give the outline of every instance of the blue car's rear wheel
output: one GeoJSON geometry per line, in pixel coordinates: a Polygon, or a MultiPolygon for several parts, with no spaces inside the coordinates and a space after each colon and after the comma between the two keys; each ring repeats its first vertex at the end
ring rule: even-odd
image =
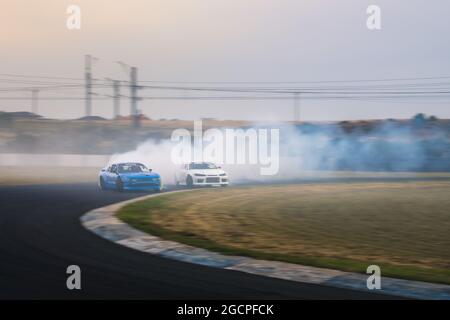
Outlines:
{"type": "Polygon", "coordinates": [[[101,177],[99,180],[99,186],[101,190],[106,190],[106,185],[103,178],[101,177]]]}

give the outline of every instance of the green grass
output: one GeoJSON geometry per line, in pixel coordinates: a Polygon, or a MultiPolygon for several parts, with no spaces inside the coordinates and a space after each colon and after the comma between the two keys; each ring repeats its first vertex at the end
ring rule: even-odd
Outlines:
{"type": "Polygon", "coordinates": [[[364,273],[369,264],[379,264],[384,276],[450,284],[450,211],[450,181],[425,182],[410,182],[356,183],[339,183],[222,188],[164,195],[128,205],[118,212],[118,217],[138,229],[163,238],[231,255],[238,255],[364,273]]]}

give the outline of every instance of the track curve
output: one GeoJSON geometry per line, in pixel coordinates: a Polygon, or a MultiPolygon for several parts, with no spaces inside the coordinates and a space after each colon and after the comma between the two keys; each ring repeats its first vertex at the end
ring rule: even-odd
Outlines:
{"type": "Polygon", "coordinates": [[[167,259],[128,249],[98,237],[82,227],[79,220],[80,216],[92,209],[140,196],[140,193],[101,192],[94,184],[69,184],[65,185],[47,185],[0,187],[0,299],[261,299],[366,299],[389,298],[383,295],[268,278],[235,271],[216,269],[167,259]],[[82,272],[82,290],[69,291],[66,287],[66,267],[73,264],[80,265],[82,272]]]}

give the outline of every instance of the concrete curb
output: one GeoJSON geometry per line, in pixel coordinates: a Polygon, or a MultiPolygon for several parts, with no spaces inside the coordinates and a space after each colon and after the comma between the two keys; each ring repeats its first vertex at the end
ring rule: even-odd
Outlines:
{"type": "MultiPolygon", "coordinates": [[[[368,290],[366,286],[367,275],[322,268],[312,267],[282,262],[261,260],[245,257],[225,255],[159,238],[135,229],[115,217],[115,213],[124,206],[131,203],[158,196],[163,194],[153,194],[92,210],[80,218],[82,224],[85,228],[102,237],[118,244],[137,250],[171,259],[212,267],[233,270],[292,281],[330,286],[372,292],[382,293],[402,297],[421,299],[441,299],[450,300],[450,286],[446,285],[382,277],[381,282],[382,290],[368,290]]],[[[177,192],[183,192],[192,190],[182,190],[177,192]]]]}

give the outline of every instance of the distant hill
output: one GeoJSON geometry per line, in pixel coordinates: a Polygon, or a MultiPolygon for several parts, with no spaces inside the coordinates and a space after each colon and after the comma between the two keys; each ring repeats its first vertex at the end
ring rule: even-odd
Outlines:
{"type": "Polygon", "coordinates": [[[85,116],[77,119],[75,120],[88,121],[104,121],[108,119],[98,116],[85,116]]]}
{"type": "MultiPolygon", "coordinates": [[[[114,119],[119,120],[131,120],[134,118],[131,116],[118,116],[114,119]]],[[[143,114],[139,114],[138,117],[139,120],[152,120],[143,114]]]]}
{"type": "Polygon", "coordinates": [[[42,116],[31,112],[21,111],[17,112],[4,112],[4,114],[14,119],[38,119],[43,118],[42,116]]]}

